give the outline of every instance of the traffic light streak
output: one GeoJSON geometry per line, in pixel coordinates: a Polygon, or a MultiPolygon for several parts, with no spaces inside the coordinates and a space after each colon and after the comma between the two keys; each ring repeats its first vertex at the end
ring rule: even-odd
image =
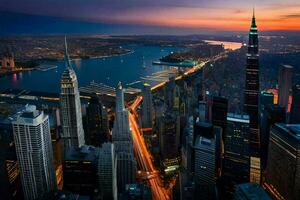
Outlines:
{"type": "Polygon", "coordinates": [[[134,149],[136,156],[137,161],[139,165],[142,170],[140,173],[147,181],[152,191],[152,193],[153,199],[158,200],[170,200],[170,191],[165,188],[161,180],[158,172],[155,168],[152,162],[150,153],[148,152],[141,130],[138,125],[137,120],[134,113],[136,113],[135,110],[142,100],[142,96],[138,96],[135,100],[133,104],[129,107],[130,110],[129,115],[129,119],[130,125],[132,132],[133,143],[134,149]]]}

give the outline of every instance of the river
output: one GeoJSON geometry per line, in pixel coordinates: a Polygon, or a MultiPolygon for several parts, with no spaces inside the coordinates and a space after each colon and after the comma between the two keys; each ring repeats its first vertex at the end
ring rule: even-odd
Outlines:
{"type": "MultiPolygon", "coordinates": [[[[156,72],[161,71],[170,67],[152,65],[152,62],[159,59],[160,57],[168,55],[169,53],[181,50],[181,48],[173,47],[147,46],[139,45],[129,45],[125,47],[129,49],[134,53],[124,55],[101,58],[81,59],[72,60],[72,65],[77,75],[79,86],[84,86],[88,84],[92,81],[99,82],[112,86],[116,86],[119,81],[122,81],[124,85],[140,80],[140,76],[146,76],[156,72]]],[[[45,64],[55,65],[59,67],[46,71],[33,70],[33,71],[10,75],[0,78],[0,90],[11,88],[16,89],[25,89],[34,91],[53,92],[60,92],[60,78],[62,73],[65,68],[63,61],[58,61],[56,62],[48,62],[45,64]]],[[[140,87],[140,85],[136,84],[131,87],[140,87]]]]}

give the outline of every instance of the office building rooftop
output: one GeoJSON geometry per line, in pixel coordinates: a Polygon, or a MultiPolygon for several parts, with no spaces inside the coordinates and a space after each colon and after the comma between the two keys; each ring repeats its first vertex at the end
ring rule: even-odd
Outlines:
{"type": "Polygon", "coordinates": [[[234,200],[271,200],[270,196],[266,193],[262,187],[255,183],[243,183],[245,184],[240,184],[236,186],[236,190],[234,196],[234,200]]]}

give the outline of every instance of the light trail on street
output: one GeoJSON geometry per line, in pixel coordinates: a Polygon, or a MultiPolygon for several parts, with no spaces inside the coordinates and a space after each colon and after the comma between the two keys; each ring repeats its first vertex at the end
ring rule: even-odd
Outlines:
{"type": "Polygon", "coordinates": [[[143,97],[139,96],[138,96],[133,103],[129,108],[130,112],[129,113],[129,120],[132,133],[132,135],[134,150],[136,156],[137,162],[142,170],[145,177],[152,191],[152,195],[153,199],[158,200],[170,200],[170,190],[168,190],[164,187],[159,175],[158,170],[156,170],[151,159],[151,156],[147,149],[146,144],[142,135],[142,132],[138,125],[137,119],[135,114],[131,113],[136,111],[137,106],[141,103],[143,97]]]}

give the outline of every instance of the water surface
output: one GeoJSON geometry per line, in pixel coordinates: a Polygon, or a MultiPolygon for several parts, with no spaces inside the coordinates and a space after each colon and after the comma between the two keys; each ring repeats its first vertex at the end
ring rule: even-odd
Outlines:
{"type": "MultiPolygon", "coordinates": [[[[115,56],[103,58],[84,59],[82,60],[78,59],[71,62],[77,75],[79,86],[84,86],[88,84],[92,81],[99,82],[112,86],[116,86],[119,81],[122,81],[124,85],[140,80],[141,76],[149,75],[155,72],[169,68],[165,66],[158,66],[152,65],[152,61],[160,59],[159,58],[167,55],[171,52],[181,50],[181,48],[173,47],[147,46],[142,46],[130,45],[125,47],[133,51],[133,53],[119,56],[115,56]]],[[[0,90],[11,88],[18,89],[25,89],[34,91],[55,92],[60,92],[60,78],[63,71],[65,69],[63,61],[58,61],[56,62],[48,62],[47,64],[55,65],[59,66],[55,69],[46,71],[33,70],[33,71],[10,75],[0,78],[0,90]]],[[[132,87],[139,87],[139,85],[132,85],[132,87]]]]}

